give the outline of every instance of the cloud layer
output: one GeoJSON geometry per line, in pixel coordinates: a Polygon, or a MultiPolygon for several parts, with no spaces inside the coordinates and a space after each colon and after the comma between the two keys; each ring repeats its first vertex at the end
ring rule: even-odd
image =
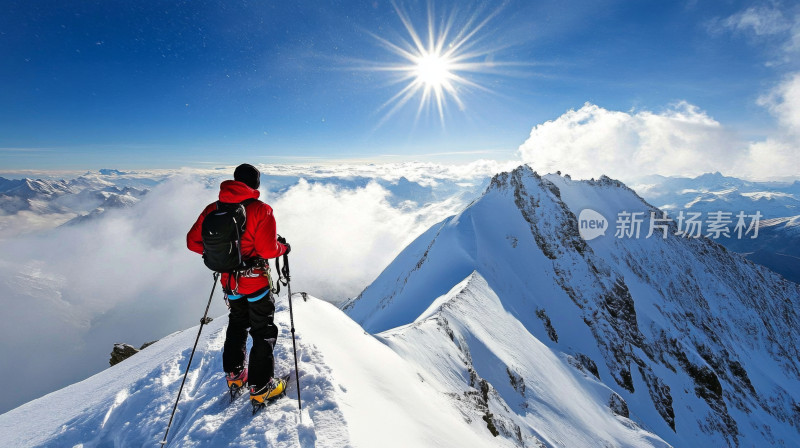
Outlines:
{"type": "MultiPolygon", "coordinates": [[[[203,312],[213,280],[199,256],[185,249],[185,235],[203,208],[216,198],[220,178],[186,172],[173,176],[155,187],[134,208],[110,210],[97,220],[0,241],[0,290],[6,318],[0,329],[0,352],[5,362],[0,363],[0,382],[13,385],[22,369],[30,386],[7,391],[0,399],[0,413],[40,395],[75,382],[107,366],[108,354],[116,341],[138,345],[196,324],[203,312]]],[[[305,291],[334,302],[357,295],[409,241],[435,222],[457,211],[468,198],[458,195],[424,204],[394,198],[388,189],[374,181],[355,187],[347,183],[312,183],[303,180],[261,197],[273,206],[279,230],[292,244],[291,265],[294,291],[305,291]]],[[[209,315],[218,316],[226,312],[219,287],[209,315]]],[[[470,185],[475,178],[461,179],[470,185]]]]}
{"type": "Polygon", "coordinates": [[[793,115],[800,104],[797,100],[798,78],[793,78],[780,86],[764,101],[779,118],[783,128],[773,138],[758,142],[747,142],[697,107],[686,102],[676,104],[661,113],[646,111],[621,112],[608,110],[596,105],[588,103],[578,110],[571,110],[554,120],[535,126],[527,140],[519,148],[520,156],[535,169],[544,172],[562,171],[578,178],[598,177],[603,174],[624,180],[652,174],[690,176],[719,171],[731,175],[754,179],[761,179],[800,176],[800,165],[798,161],[798,140],[793,137],[798,115],[793,115]]]}
{"type": "Polygon", "coordinates": [[[758,103],[767,108],[777,119],[781,130],[786,136],[800,140],[800,72],[787,75],[784,80],[767,94],[760,97],[758,103]]]}
{"type": "Polygon", "coordinates": [[[292,245],[292,269],[295,286],[315,295],[337,302],[356,295],[374,279],[380,272],[410,241],[436,222],[454,213],[463,205],[463,201],[453,198],[421,208],[407,203],[394,208],[389,201],[390,192],[373,181],[363,188],[345,189],[333,185],[311,184],[301,179],[299,184],[291,188],[284,194],[268,200],[274,208],[279,231],[292,245]]]}
{"type": "Polygon", "coordinates": [[[660,114],[647,111],[629,112],[612,111],[588,103],[578,110],[571,110],[554,120],[535,126],[532,130],[529,138],[520,148],[521,157],[535,169],[547,172],[559,170],[581,178],[596,177],[604,173],[613,177],[624,178],[634,173],[643,175],[661,173],[692,175],[729,168],[730,154],[743,150],[735,140],[719,123],[697,108],[687,103],[681,103],[660,114]]]}

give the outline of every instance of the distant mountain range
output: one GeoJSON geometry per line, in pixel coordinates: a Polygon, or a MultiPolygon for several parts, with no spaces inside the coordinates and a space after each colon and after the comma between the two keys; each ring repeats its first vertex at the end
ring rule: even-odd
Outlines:
{"type": "Polygon", "coordinates": [[[630,185],[637,193],[653,205],[662,210],[676,213],[681,210],[690,210],[704,213],[719,211],[739,211],[752,212],[759,211],[765,219],[800,215],[800,181],[789,182],[752,182],[725,176],[718,172],[706,174],[693,178],[654,176],[647,176],[630,185]]]}
{"type": "Polygon", "coordinates": [[[108,209],[132,207],[149,191],[147,186],[154,185],[156,181],[146,180],[119,179],[119,174],[88,174],[70,180],[12,179],[0,178],[0,231],[4,230],[3,217],[14,216],[28,218],[29,226],[19,223],[4,236],[14,236],[15,234],[28,233],[65,224],[75,224],[97,218],[108,209]]]}
{"type": "Polygon", "coordinates": [[[788,182],[752,182],[722,175],[718,172],[693,178],[649,176],[632,185],[633,189],[648,202],[674,217],[680,212],[700,212],[704,218],[715,212],[730,212],[733,220],[740,211],[749,215],[760,213],[762,217],[759,226],[757,238],[732,236],[717,238],[717,242],[755,262],[762,264],[796,283],[800,283],[800,197],[800,181],[788,182]]]}

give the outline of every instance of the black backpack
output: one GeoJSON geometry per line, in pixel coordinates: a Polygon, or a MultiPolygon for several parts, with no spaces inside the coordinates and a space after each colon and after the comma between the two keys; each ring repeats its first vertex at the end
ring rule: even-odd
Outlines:
{"type": "Polygon", "coordinates": [[[246,220],[245,206],[256,199],[248,199],[240,203],[231,203],[217,202],[217,208],[206,216],[202,224],[203,257],[205,265],[210,269],[216,272],[234,272],[244,267],[241,251],[241,238],[245,230],[246,220]]]}

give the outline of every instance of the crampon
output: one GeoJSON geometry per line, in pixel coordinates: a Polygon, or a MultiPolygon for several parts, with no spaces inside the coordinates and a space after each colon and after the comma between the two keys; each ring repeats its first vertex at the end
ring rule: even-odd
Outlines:
{"type": "Polygon", "coordinates": [[[288,374],[282,377],[274,379],[266,386],[256,393],[255,388],[251,388],[250,393],[250,399],[252,407],[252,414],[254,415],[269,404],[286,395],[287,382],[290,376],[288,374]]]}

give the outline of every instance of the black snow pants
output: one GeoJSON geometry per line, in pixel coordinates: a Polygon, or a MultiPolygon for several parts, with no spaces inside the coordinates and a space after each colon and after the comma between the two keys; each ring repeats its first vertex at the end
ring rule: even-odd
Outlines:
{"type": "Polygon", "coordinates": [[[273,351],[278,333],[278,329],[274,322],[275,305],[273,296],[271,292],[257,301],[251,302],[245,297],[229,301],[230,306],[229,321],[223,351],[223,368],[226,373],[238,371],[245,367],[246,347],[248,329],[253,341],[249,359],[248,374],[248,384],[258,390],[267,384],[274,374],[274,362],[273,351]]]}

